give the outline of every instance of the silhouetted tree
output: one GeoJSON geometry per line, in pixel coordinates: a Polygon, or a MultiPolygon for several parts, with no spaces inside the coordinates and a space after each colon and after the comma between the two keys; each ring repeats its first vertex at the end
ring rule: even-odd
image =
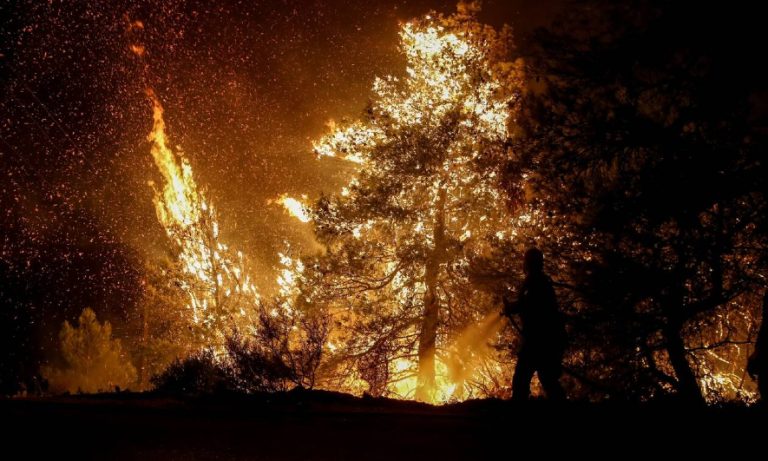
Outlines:
{"type": "Polygon", "coordinates": [[[265,391],[288,390],[294,387],[313,388],[316,384],[318,370],[324,357],[324,350],[328,336],[330,318],[318,309],[313,312],[298,312],[282,309],[277,303],[260,305],[258,333],[248,336],[237,334],[229,338],[227,345],[228,359],[240,388],[247,391],[265,391]]]}
{"type": "MultiPolygon", "coordinates": [[[[579,324],[583,373],[619,391],[629,383],[643,397],[672,389],[687,400],[700,401],[706,376],[718,373],[729,378],[738,366],[710,355],[746,340],[754,303],[750,294],[760,283],[766,266],[764,171],[758,155],[758,139],[749,124],[749,101],[756,77],[746,45],[752,37],[738,31],[751,29],[723,10],[641,1],[618,4],[597,1],[574,4],[555,26],[538,32],[527,60],[530,83],[520,118],[525,134],[518,138],[509,171],[512,198],[548,212],[556,229],[587,241],[587,250],[568,259],[570,282],[580,287],[584,303],[579,324]]],[[[553,253],[568,252],[561,241],[550,241],[553,253]]]]}
{"type": "Polygon", "coordinates": [[[218,361],[211,350],[205,350],[194,353],[183,359],[178,359],[173,362],[159,374],[152,377],[151,382],[156,390],[175,395],[189,395],[210,394],[225,391],[233,391],[234,383],[228,370],[224,364],[218,361]]]}

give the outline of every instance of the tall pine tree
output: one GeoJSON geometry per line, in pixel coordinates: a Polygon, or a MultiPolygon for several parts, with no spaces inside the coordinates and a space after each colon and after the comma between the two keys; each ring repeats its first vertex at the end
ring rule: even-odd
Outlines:
{"type": "Polygon", "coordinates": [[[346,346],[343,356],[354,358],[358,376],[368,383],[370,393],[392,391],[426,401],[446,399],[466,377],[454,367],[448,370],[440,354],[448,354],[452,341],[463,329],[479,320],[493,307],[493,296],[477,289],[470,279],[474,260],[489,257],[502,240],[510,238],[511,219],[498,184],[498,158],[505,155],[522,81],[519,63],[510,62],[511,32],[506,28],[500,32],[476,22],[476,5],[460,4],[457,15],[429,15],[401,26],[401,50],[406,59],[406,75],[377,78],[373,86],[373,96],[363,120],[335,128],[314,145],[317,155],[342,157],[359,164],[359,171],[341,194],[321,199],[313,211],[318,238],[327,247],[327,253],[317,261],[312,299],[335,302],[343,326],[337,339],[346,346]]]}

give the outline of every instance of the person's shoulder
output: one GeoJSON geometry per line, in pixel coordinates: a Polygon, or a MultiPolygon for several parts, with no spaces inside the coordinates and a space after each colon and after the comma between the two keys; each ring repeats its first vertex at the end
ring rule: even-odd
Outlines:
{"type": "Polygon", "coordinates": [[[543,273],[540,273],[527,277],[524,283],[524,287],[535,292],[547,291],[553,288],[551,279],[543,273]]]}
{"type": "Polygon", "coordinates": [[[553,282],[550,276],[542,272],[538,278],[538,283],[551,287],[553,286],[553,282]]]}
{"type": "Polygon", "coordinates": [[[547,292],[553,295],[555,294],[554,284],[552,278],[545,274],[542,274],[541,285],[547,292]]]}

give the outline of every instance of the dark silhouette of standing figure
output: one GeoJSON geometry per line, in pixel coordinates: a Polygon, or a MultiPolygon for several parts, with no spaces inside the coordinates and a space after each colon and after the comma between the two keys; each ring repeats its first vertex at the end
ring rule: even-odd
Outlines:
{"type": "Polygon", "coordinates": [[[530,383],[534,373],[536,372],[548,399],[563,400],[565,395],[559,381],[562,371],[562,358],[566,344],[566,337],[563,318],[559,310],[551,279],[543,272],[543,254],[538,248],[532,248],[526,251],[524,258],[525,279],[519,291],[517,300],[513,301],[504,296],[504,314],[514,323],[512,316],[516,314],[520,316],[522,325],[520,329],[522,341],[512,383],[512,400],[527,400],[530,394],[530,383]]]}
{"type": "Polygon", "coordinates": [[[768,292],[766,292],[763,299],[761,326],[758,333],[753,354],[748,358],[747,371],[752,377],[757,379],[761,402],[765,405],[768,404],[768,292]]]}

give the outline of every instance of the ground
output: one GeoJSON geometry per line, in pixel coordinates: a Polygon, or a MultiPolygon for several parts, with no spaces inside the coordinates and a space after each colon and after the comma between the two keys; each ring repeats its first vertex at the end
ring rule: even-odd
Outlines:
{"type": "MultiPolygon", "coordinates": [[[[768,414],[761,409],[736,406],[699,408],[664,403],[640,405],[571,403],[556,406],[542,401],[521,405],[495,400],[475,401],[440,407],[382,399],[361,399],[334,393],[304,391],[268,395],[171,398],[154,394],[116,394],[49,398],[0,400],[2,453],[0,459],[62,459],[153,460],[368,460],[550,459],[554,456],[607,456],[611,458],[682,455],[711,458],[719,453],[735,459],[750,451],[768,435],[768,414]]],[[[763,459],[761,454],[750,454],[750,458],[763,459]]]]}

